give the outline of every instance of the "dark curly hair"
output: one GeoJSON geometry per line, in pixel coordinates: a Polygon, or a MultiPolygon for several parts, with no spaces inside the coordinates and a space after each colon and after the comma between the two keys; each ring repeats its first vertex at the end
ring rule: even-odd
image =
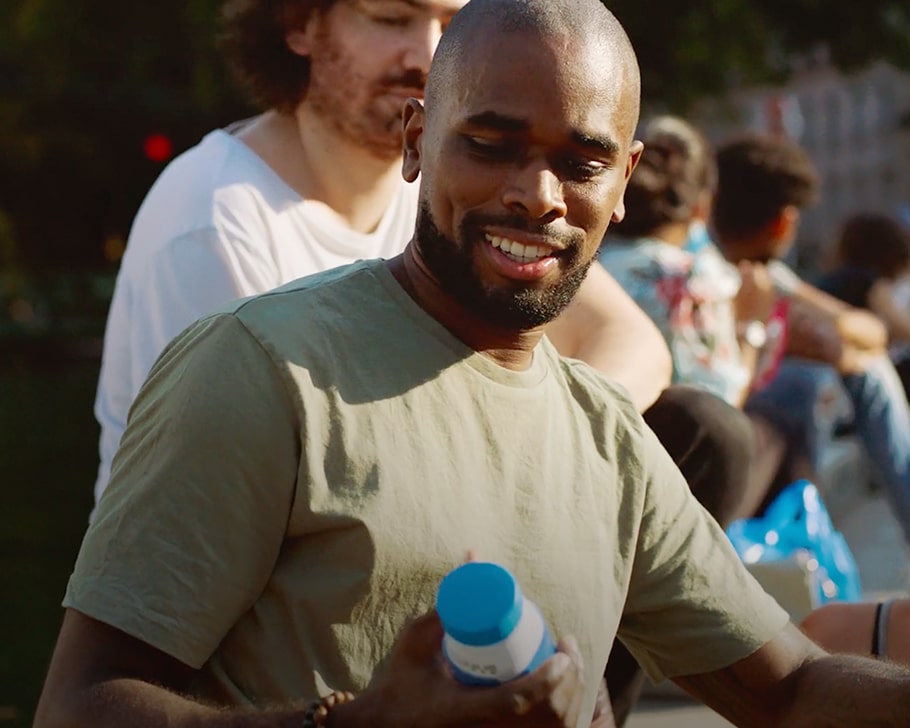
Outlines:
{"type": "Polygon", "coordinates": [[[652,120],[642,129],[641,138],[645,146],[638,165],[629,180],[624,197],[626,213],[622,222],[611,225],[611,232],[623,237],[639,237],[652,234],[663,225],[670,223],[685,223],[693,218],[700,196],[705,192],[713,192],[716,184],[716,170],[713,152],[709,143],[701,133],[683,119],[671,116],[662,116],[652,120]]]}
{"type": "Polygon", "coordinates": [[[737,238],[751,235],[759,231],[788,206],[803,208],[814,202],[818,192],[818,174],[807,152],[786,136],[748,132],[731,139],[717,149],[718,187],[713,206],[713,225],[721,238],[737,238]]]}
{"type": "Polygon", "coordinates": [[[893,279],[905,271],[910,263],[910,237],[898,221],[888,215],[875,213],[858,213],[849,217],[843,222],[837,244],[837,256],[839,261],[845,264],[873,271],[882,277],[893,279]]]}
{"type": "Polygon", "coordinates": [[[303,27],[313,12],[323,12],[338,0],[227,0],[221,9],[221,32],[218,39],[220,47],[224,52],[238,81],[254,102],[264,107],[286,112],[293,110],[305,96],[309,81],[310,59],[293,53],[286,45],[285,36],[289,30],[303,27]]]}

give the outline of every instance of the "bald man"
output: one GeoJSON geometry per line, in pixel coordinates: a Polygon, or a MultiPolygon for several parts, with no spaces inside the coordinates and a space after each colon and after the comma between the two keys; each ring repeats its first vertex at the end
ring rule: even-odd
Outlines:
{"type": "Polygon", "coordinates": [[[404,177],[421,182],[416,232],[399,258],[348,265],[227,307],[191,327],[166,350],[139,396],[96,519],[85,538],[65,599],[66,613],[36,717],[35,726],[334,726],[567,726],[609,725],[609,713],[598,712],[598,687],[616,632],[653,677],[670,676],[740,725],[899,725],[910,712],[910,674],[892,666],[828,656],[802,636],[742,567],[719,527],[698,504],[626,393],[578,361],[561,358],[543,334],[548,323],[572,300],[611,220],[623,218],[623,191],[642,150],[633,138],[638,112],[638,70],[629,42],[616,20],[597,0],[473,0],[453,21],[431,70],[425,108],[414,99],[406,106],[404,177]],[[470,551],[510,567],[560,639],[557,653],[534,672],[495,688],[462,686],[442,664],[440,623],[432,611],[437,584],[470,551]]]}

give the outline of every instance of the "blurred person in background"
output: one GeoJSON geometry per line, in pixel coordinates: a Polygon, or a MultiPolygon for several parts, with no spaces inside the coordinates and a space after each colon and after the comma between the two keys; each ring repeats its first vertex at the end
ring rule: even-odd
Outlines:
{"type": "MultiPolygon", "coordinates": [[[[769,340],[764,331],[775,311],[777,296],[762,264],[743,264],[740,271],[724,260],[713,245],[703,245],[696,253],[685,249],[692,225],[708,217],[717,177],[713,148],[698,130],[681,118],[663,115],[644,124],[641,135],[645,150],[626,188],[624,219],[611,225],[599,251],[599,260],[654,322],[666,340],[673,360],[673,382],[703,389],[739,409],[750,391],[770,375],[784,341],[779,337],[769,340]]],[[[801,440],[783,437],[768,421],[757,415],[746,420],[752,432],[754,448],[741,462],[741,475],[735,483],[702,481],[690,484],[694,495],[723,528],[737,518],[753,516],[779,476],[788,482],[794,475],[782,473],[791,463],[802,462],[794,451],[801,440]]],[[[624,682],[630,685],[626,693],[612,696],[617,725],[624,725],[644,682],[644,673],[638,670],[633,657],[622,644],[615,644],[608,667],[607,682],[613,695],[624,682]]]]}
{"type": "Polygon", "coordinates": [[[901,289],[906,286],[910,267],[910,233],[892,216],[874,212],[852,214],[842,223],[835,249],[835,267],[820,277],[816,283],[821,290],[854,307],[869,309],[887,326],[889,352],[906,391],[910,391],[910,305],[902,298],[901,289]]]}
{"type": "Polygon", "coordinates": [[[781,261],[795,241],[801,210],[817,197],[818,174],[806,151],[785,136],[748,132],[731,139],[718,148],[718,188],[712,211],[712,225],[720,251],[732,262],[751,261],[765,264],[779,294],[788,299],[788,353],[774,379],[746,401],[746,411],[760,412],[784,431],[804,432],[819,428],[817,400],[800,397],[798,387],[807,387],[836,372],[850,400],[853,429],[864,446],[876,480],[884,486],[906,539],[910,542],[910,412],[901,382],[887,353],[887,330],[873,313],[849,305],[807,283],[781,261]]]}
{"type": "MultiPolygon", "coordinates": [[[[738,270],[708,246],[694,254],[685,248],[692,222],[708,216],[717,178],[713,149],[700,132],[680,117],[660,116],[645,124],[641,135],[646,149],[627,186],[625,218],[609,228],[598,258],[662,332],[672,354],[674,382],[701,387],[740,408],[748,395],[770,374],[764,370],[776,358],[768,347],[783,347],[784,340],[769,341],[765,331],[777,304],[777,294],[762,263],[743,263],[738,270]]],[[[744,470],[750,474],[733,493],[695,493],[724,527],[735,518],[752,516],[785,460],[788,443],[772,425],[759,416],[749,417],[757,439],[753,458],[744,470]]]]}

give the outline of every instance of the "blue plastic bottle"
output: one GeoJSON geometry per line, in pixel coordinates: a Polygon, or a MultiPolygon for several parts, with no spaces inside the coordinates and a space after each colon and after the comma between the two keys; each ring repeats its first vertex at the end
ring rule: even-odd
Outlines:
{"type": "Polygon", "coordinates": [[[443,650],[456,678],[461,682],[474,685],[495,685],[531,672],[555,652],[555,644],[539,608],[524,596],[516,580],[508,570],[494,563],[471,562],[454,569],[443,579],[438,590],[436,607],[445,632],[443,650]]]}

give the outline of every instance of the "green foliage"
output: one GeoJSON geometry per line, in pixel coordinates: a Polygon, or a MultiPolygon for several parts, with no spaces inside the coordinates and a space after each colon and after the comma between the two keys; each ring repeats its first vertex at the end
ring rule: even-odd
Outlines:
{"type": "Polygon", "coordinates": [[[833,62],[844,70],[858,67],[880,57],[910,69],[910,4],[903,0],[776,0],[658,0],[643,3],[636,0],[603,0],[625,26],[638,53],[643,76],[643,95],[646,105],[683,111],[698,96],[719,94],[734,84],[780,80],[788,73],[792,57],[815,55],[820,47],[827,49],[833,62]]]}
{"type": "Polygon", "coordinates": [[[24,0],[16,5],[0,5],[0,182],[0,210],[11,220],[18,264],[30,268],[104,266],[104,242],[111,237],[125,237],[139,202],[163,166],[144,157],[143,140],[152,133],[165,133],[178,151],[195,143],[207,130],[245,113],[234,92],[213,46],[213,25],[219,0],[164,1],[136,4],[102,0],[24,0]]]}

